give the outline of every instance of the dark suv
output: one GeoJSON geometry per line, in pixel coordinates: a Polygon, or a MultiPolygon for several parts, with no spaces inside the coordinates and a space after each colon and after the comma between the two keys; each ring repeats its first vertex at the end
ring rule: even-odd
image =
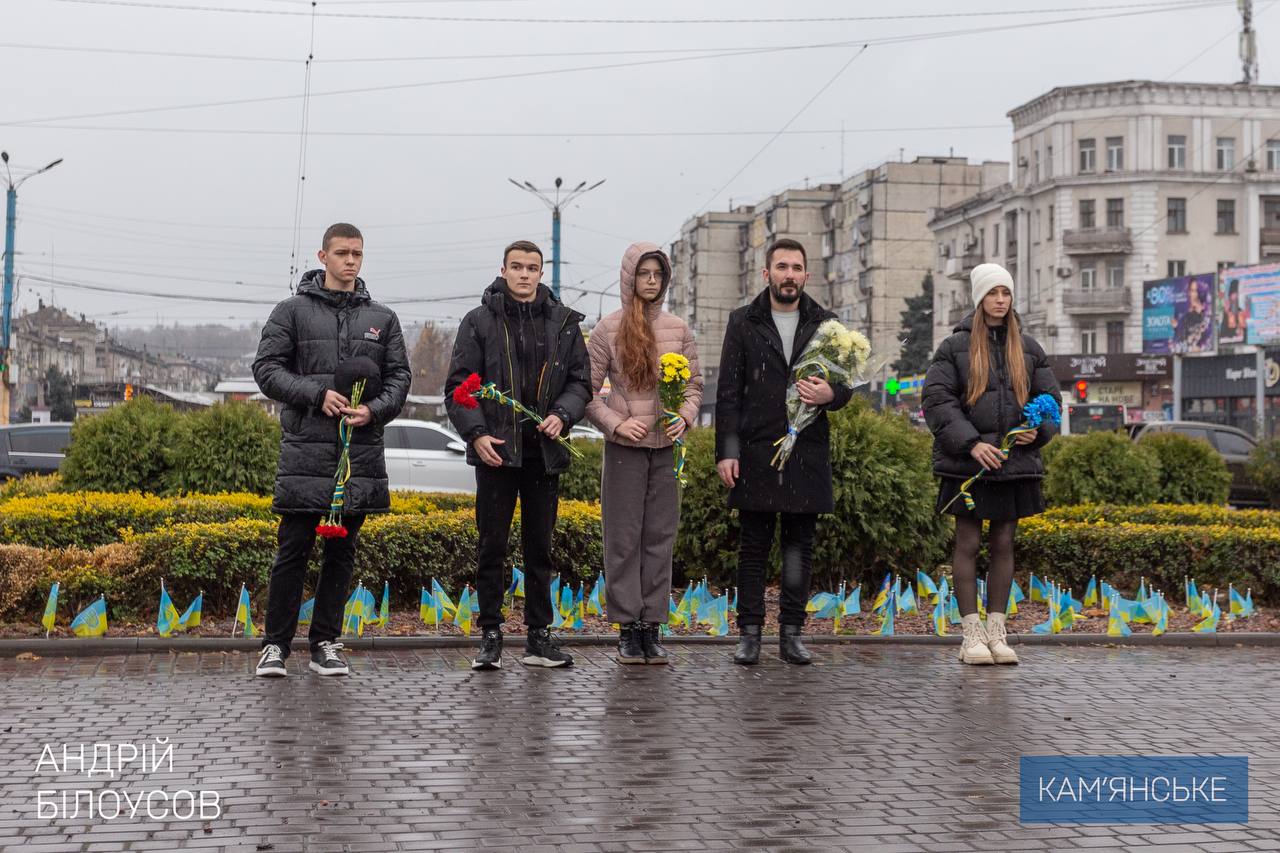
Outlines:
{"type": "Polygon", "coordinates": [[[0,427],[0,480],[20,477],[26,474],[48,474],[57,472],[64,458],[66,449],[70,443],[71,423],[48,423],[44,424],[19,424],[0,427]]]}
{"type": "Polygon", "coordinates": [[[1268,494],[1249,478],[1246,467],[1250,455],[1257,443],[1250,435],[1239,429],[1229,426],[1209,423],[1185,421],[1128,424],[1130,437],[1136,441],[1143,436],[1160,432],[1173,432],[1195,439],[1205,440],[1218,451],[1225,461],[1232,478],[1228,502],[1234,506],[1269,506],[1268,494]]]}

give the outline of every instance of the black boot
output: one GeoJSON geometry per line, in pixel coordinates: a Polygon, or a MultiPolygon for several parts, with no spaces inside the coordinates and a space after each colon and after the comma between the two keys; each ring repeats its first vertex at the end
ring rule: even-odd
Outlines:
{"type": "Polygon", "coordinates": [[[811,663],[811,656],[803,644],[801,637],[802,625],[787,625],[780,625],[780,658],[787,663],[803,665],[811,663]]]}
{"type": "Polygon", "coordinates": [[[642,633],[642,648],[646,664],[666,664],[668,660],[667,654],[660,642],[660,628],[658,624],[641,622],[636,630],[642,633]]]}
{"type": "Polygon", "coordinates": [[[621,624],[617,656],[617,661],[621,664],[645,664],[645,658],[640,623],[621,624]]]}
{"type": "Polygon", "coordinates": [[[756,665],[759,660],[761,645],[761,625],[742,625],[740,629],[740,639],[733,658],[735,664],[748,665],[756,665]]]}

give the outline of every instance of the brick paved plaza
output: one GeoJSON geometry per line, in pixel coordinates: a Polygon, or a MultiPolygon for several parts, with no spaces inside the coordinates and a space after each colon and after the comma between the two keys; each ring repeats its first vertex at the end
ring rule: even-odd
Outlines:
{"type": "Polygon", "coordinates": [[[0,849],[25,852],[137,850],[302,851],[519,850],[523,851],[766,850],[960,851],[1122,848],[1134,851],[1280,850],[1280,746],[1275,719],[1280,693],[1280,662],[1273,649],[1024,647],[1019,668],[967,668],[955,663],[953,647],[818,645],[811,668],[786,667],[767,644],[767,660],[757,668],[734,667],[729,646],[677,646],[671,667],[619,667],[602,647],[573,647],[580,664],[571,671],[525,670],[509,651],[502,672],[472,673],[464,649],[352,652],[353,677],[327,680],[305,672],[305,655],[294,655],[286,681],[254,680],[251,654],[141,654],[91,658],[0,658],[0,849]],[[1237,826],[1019,826],[1016,760],[1021,753],[1136,753],[1221,753],[1250,755],[1251,821],[1237,826]],[[37,789],[105,788],[126,791],[217,791],[223,814],[214,820],[44,818],[37,815],[37,789]],[[167,736],[175,746],[172,772],[145,775],[135,766],[116,779],[37,771],[43,748],[109,742],[143,744],[167,736]]]}

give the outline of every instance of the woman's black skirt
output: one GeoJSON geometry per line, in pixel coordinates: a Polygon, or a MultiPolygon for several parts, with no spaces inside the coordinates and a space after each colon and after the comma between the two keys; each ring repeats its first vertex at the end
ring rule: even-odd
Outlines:
{"type": "Polygon", "coordinates": [[[974,504],[974,510],[968,510],[963,497],[957,497],[964,480],[947,477],[941,477],[936,508],[940,512],[955,498],[945,512],[958,517],[1003,521],[1015,520],[1043,513],[1046,507],[1039,478],[1030,478],[1000,481],[981,478],[971,485],[970,490],[974,504]]]}

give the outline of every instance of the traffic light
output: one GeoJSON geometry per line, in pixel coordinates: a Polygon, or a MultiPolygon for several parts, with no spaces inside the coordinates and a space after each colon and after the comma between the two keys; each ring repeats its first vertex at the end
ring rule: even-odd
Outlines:
{"type": "Polygon", "coordinates": [[[1077,403],[1083,403],[1087,402],[1088,396],[1088,382],[1082,379],[1075,382],[1075,398],[1077,403]]]}
{"type": "Polygon", "coordinates": [[[132,400],[133,396],[133,385],[130,383],[125,385],[124,394],[124,400],[127,402],[132,400]]]}

